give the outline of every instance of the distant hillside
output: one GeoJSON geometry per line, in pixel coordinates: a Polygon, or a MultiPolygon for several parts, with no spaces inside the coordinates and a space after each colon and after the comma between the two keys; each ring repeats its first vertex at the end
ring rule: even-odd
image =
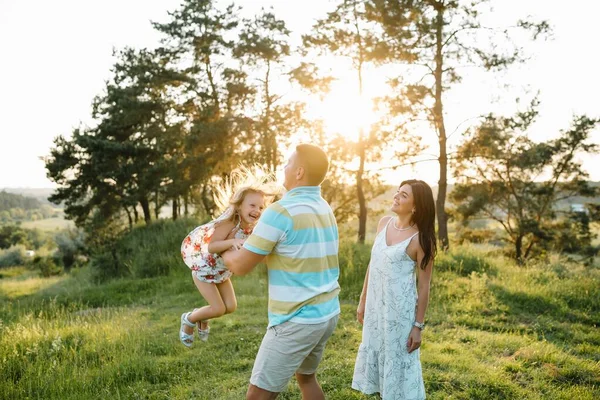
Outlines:
{"type": "Polygon", "coordinates": [[[56,190],[52,188],[2,188],[0,191],[4,191],[8,193],[18,194],[27,197],[33,198],[45,204],[53,204],[48,201],[48,197],[56,190]]]}
{"type": "Polygon", "coordinates": [[[9,193],[5,191],[0,191],[0,211],[7,211],[15,208],[19,208],[25,210],[31,210],[40,208],[43,204],[38,200],[31,197],[26,197],[19,194],[9,193]]]}

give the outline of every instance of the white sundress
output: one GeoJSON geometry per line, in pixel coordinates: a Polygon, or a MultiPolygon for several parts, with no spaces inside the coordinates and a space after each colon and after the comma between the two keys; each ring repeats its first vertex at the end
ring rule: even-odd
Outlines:
{"type": "Polygon", "coordinates": [[[367,394],[380,393],[382,400],[420,400],[426,398],[421,366],[419,349],[408,354],[407,342],[415,320],[417,296],[415,273],[416,263],[407,255],[406,250],[411,240],[416,234],[397,244],[388,246],[386,240],[389,223],[377,236],[373,245],[369,272],[362,339],[357,356],[352,384],[352,388],[367,394]]]}

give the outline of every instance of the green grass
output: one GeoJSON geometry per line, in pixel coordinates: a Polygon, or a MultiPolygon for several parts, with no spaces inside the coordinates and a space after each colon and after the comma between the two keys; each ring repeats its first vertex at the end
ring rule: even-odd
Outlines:
{"type": "MultiPolygon", "coordinates": [[[[0,269],[0,398],[65,399],[240,399],[244,397],[254,358],[266,327],[267,286],[265,270],[261,267],[248,276],[233,278],[239,305],[235,313],[213,321],[210,340],[205,344],[197,340],[191,350],[178,342],[179,317],[182,312],[203,304],[185,266],[164,277],[118,279],[99,284],[91,283],[92,271],[87,267],[57,278],[41,279],[25,268],[0,269]]],[[[504,259],[466,245],[440,257],[440,267],[434,272],[430,305],[421,356],[428,399],[600,399],[600,268],[570,264],[557,257],[548,262],[521,268],[504,259]]],[[[342,244],[342,314],[338,327],[328,345],[319,372],[319,379],[328,399],[375,399],[375,396],[363,396],[350,388],[356,351],[361,340],[361,329],[354,319],[357,297],[361,287],[370,248],[342,244]]],[[[293,379],[280,399],[299,399],[301,395],[293,379]]]]}
{"type": "Polygon", "coordinates": [[[75,227],[73,221],[67,220],[62,217],[57,217],[53,218],[50,218],[33,221],[26,221],[21,224],[22,227],[29,229],[33,229],[37,228],[43,231],[52,231],[68,229],[75,227]]]}

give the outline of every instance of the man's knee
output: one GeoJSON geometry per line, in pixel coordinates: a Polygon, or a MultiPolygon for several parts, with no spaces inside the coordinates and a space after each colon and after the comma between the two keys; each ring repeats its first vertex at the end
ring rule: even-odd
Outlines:
{"type": "Polygon", "coordinates": [[[268,391],[260,388],[252,384],[250,384],[247,391],[246,396],[246,400],[268,400],[277,399],[278,393],[268,391]]]}
{"type": "Polygon", "coordinates": [[[300,386],[313,383],[316,382],[316,374],[304,374],[296,373],[296,379],[298,383],[300,386]]]}

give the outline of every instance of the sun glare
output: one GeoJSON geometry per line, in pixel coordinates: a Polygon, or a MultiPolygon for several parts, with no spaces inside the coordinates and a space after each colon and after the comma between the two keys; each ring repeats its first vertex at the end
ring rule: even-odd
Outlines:
{"type": "Polygon", "coordinates": [[[309,111],[313,118],[319,119],[323,120],[325,133],[332,137],[339,134],[350,141],[358,142],[361,129],[367,133],[370,127],[375,121],[376,117],[373,108],[373,102],[372,97],[365,95],[359,97],[358,90],[343,82],[338,82],[324,98],[311,104],[309,111]]]}

